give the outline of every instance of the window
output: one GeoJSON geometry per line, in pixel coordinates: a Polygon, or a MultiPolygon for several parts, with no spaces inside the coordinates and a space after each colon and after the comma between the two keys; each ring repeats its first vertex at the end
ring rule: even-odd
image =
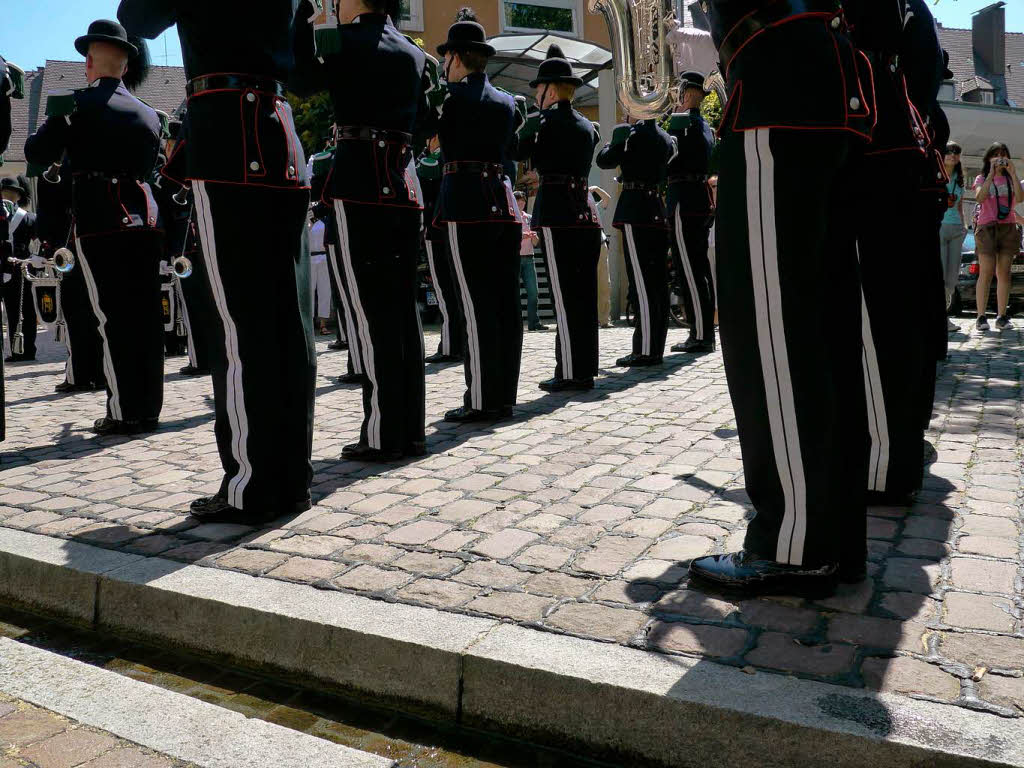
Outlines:
{"type": "Polygon", "coordinates": [[[423,4],[424,0],[400,0],[400,10],[399,27],[404,30],[415,31],[424,31],[423,4]]]}
{"type": "Polygon", "coordinates": [[[577,37],[582,37],[581,5],[579,0],[500,0],[502,9],[502,31],[507,32],[524,32],[545,30],[577,37]]]}

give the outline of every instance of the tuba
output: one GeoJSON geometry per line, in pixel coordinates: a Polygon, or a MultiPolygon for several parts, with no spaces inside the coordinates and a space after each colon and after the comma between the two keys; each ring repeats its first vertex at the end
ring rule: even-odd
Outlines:
{"type": "Polygon", "coordinates": [[[673,57],[669,42],[669,30],[674,21],[672,0],[589,0],[589,12],[603,14],[609,30],[613,55],[617,97],[623,108],[633,117],[644,119],[660,117],[670,108],[675,84],[673,57]]]}

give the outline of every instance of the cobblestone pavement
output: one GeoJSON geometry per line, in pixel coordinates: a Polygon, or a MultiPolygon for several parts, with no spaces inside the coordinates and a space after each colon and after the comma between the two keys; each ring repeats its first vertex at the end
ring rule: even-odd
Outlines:
{"type": "Polygon", "coordinates": [[[475,615],[498,617],[536,628],[677,654],[700,655],[750,671],[769,670],[841,684],[898,692],[1012,716],[1024,716],[1024,640],[1021,559],[1021,331],[982,335],[953,333],[950,359],[941,370],[925,488],[912,508],[871,508],[869,580],[823,602],[765,599],[734,602],[686,587],[686,563],[695,556],[738,548],[750,510],[720,354],[689,360],[674,354],[663,369],[626,372],[609,368],[629,346],[629,329],[602,330],[602,362],[608,369],[592,393],[550,395],[535,388],[553,370],[553,334],[527,334],[517,417],[505,423],[456,427],[439,421],[444,410],[461,404],[462,367],[430,368],[427,381],[429,457],[382,467],[339,461],[341,446],[356,439],[361,416],[358,390],[335,383],[345,358],[320,344],[313,511],[262,531],[234,525],[195,525],[185,518],[190,499],[215,490],[221,476],[213,437],[210,382],[168,374],[162,430],[143,439],[97,438],[86,429],[102,412],[101,394],[54,397],[59,359],[8,368],[9,435],[0,472],[0,525],[128,551],[475,615]]]}
{"type": "Polygon", "coordinates": [[[0,694],[0,768],[187,768],[191,765],[139,747],[104,731],[84,726],[48,711],[0,694]]]}

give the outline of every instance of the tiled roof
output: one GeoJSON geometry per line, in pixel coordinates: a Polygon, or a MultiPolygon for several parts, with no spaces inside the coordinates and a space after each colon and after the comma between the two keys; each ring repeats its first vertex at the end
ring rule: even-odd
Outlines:
{"type": "MultiPolygon", "coordinates": [[[[27,139],[45,119],[46,93],[53,90],[82,88],[87,85],[84,62],[48,60],[45,67],[26,73],[26,99],[12,101],[12,119],[13,129],[10,147],[4,158],[10,161],[24,161],[24,145],[27,139]]],[[[170,114],[179,111],[184,105],[186,80],[183,67],[154,66],[145,82],[136,92],[136,96],[154,108],[170,114]]]]}
{"type": "MultiPolygon", "coordinates": [[[[976,72],[971,30],[946,27],[939,27],[939,37],[942,47],[950,53],[950,68],[954,74],[954,79],[957,83],[957,98],[963,94],[965,82],[969,91],[973,87],[987,87],[981,83],[975,84],[974,78],[980,75],[976,72]]],[[[1007,93],[1012,106],[1024,109],[1024,40],[1024,33],[1006,33],[1005,38],[1006,78],[1007,93]]],[[[983,82],[989,82],[982,77],[983,82]]]]}

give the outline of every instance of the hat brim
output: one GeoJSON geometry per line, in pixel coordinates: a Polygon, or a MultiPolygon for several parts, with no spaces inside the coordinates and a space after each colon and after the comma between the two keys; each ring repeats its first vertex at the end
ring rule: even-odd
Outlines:
{"type": "Polygon", "coordinates": [[[690,89],[699,90],[706,96],[710,95],[711,91],[702,84],[697,84],[689,81],[680,82],[680,92],[690,89]]]}
{"type": "Polygon", "coordinates": [[[582,87],[584,83],[583,79],[575,76],[550,76],[548,77],[539,77],[529,83],[529,88],[535,88],[539,85],[544,84],[555,84],[562,83],[571,85],[577,88],[582,87]]]}
{"type": "Polygon", "coordinates": [[[119,38],[107,35],[97,34],[79,36],[75,41],[75,48],[81,55],[86,56],[90,45],[95,42],[102,42],[112,44],[122,49],[130,56],[134,56],[138,55],[138,48],[134,45],[126,41],[119,38]]]}
{"type": "Polygon", "coordinates": [[[496,53],[496,49],[492,46],[486,43],[455,41],[447,41],[437,47],[438,54],[443,57],[450,51],[458,53],[467,51],[481,53],[488,57],[493,57],[496,53]]]}
{"type": "Polygon", "coordinates": [[[10,190],[15,191],[23,195],[27,193],[27,190],[19,184],[15,183],[9,183],[0,185],[0,191],[10,190]]]}

